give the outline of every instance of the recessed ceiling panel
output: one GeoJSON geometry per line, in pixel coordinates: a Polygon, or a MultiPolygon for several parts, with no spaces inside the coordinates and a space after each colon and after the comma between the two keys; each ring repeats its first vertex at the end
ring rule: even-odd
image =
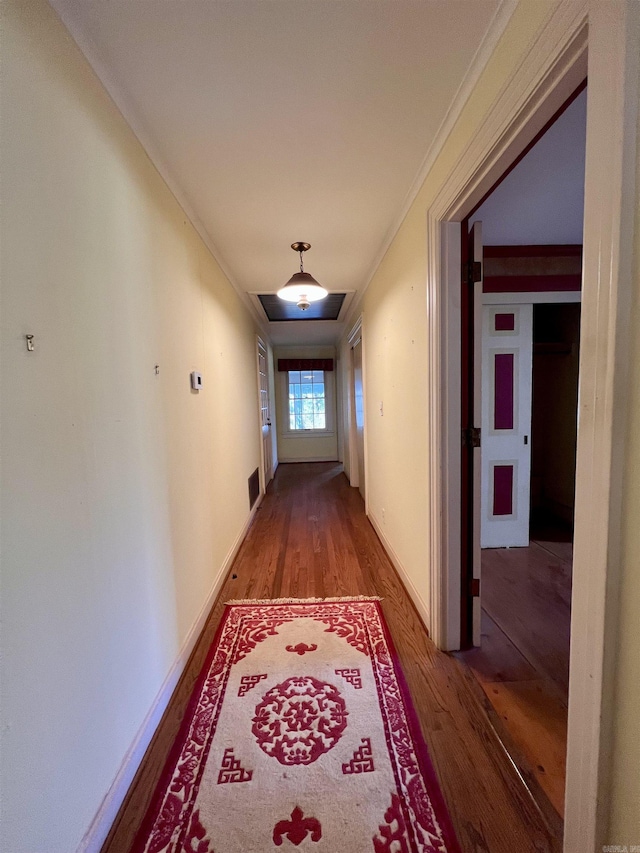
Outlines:
{"type": "Polygon", "coordinates": [[[303,311],[294,304],[282,300],[275,294],[259,294],[258,298],[270,322],[285,321],[332,320],[338,319],[346,294],[342,293],[331,293],[324,299],[311,304],[309,308],[303,311]]]}

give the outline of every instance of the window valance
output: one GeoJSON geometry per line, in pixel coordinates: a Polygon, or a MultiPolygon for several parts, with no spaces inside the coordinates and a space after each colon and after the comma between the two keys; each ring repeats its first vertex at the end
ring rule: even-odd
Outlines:
{"type": "Polygon", "coordinates": [[[313,370],[334,371],[334,359],[278,359],[278,372],[284,372],[302,370],[308,371],[313,370]]]}

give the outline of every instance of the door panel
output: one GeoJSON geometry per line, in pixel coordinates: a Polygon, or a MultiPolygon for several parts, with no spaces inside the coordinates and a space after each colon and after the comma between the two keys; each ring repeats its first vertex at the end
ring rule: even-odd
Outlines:
{"type": "Polygon", "coordinates": [[[483,309],[482,350],[482,495],[481,546],[485,548],[529,546],[531,446],[532,338],[533,306],[529,304],[514,305],[487,305],[483,309]]]}
{"type": "Polygon", "coordinates": [[[258,338],[257,348],[260,416],[262,439],[263,487],[265,491],[273,476],[273,460],[271,426],[271,408],[268,369],[268,363],[266,345],[258,338]]]}

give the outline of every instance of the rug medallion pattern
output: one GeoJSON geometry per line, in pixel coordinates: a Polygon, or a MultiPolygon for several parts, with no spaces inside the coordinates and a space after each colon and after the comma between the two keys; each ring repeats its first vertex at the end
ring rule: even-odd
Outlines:
{"type": "Polygon", "coordinates": [[[438,786],[416,725],[377,600],[325,600],[229,604],[199,685],[134,850],[138,853],[258,853],[278,848],[323,853],[459,853],[438,786]]]}

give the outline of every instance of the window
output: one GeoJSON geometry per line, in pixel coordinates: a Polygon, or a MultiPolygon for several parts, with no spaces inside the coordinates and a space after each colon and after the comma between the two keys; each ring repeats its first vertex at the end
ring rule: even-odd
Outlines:
{"type": "Polygon", "coordinates": [[[325,394],[325,376],[323,370],[315,370],[309,371],[299,370],[297,371],[288,371],[288,387],[289,427],[291,431],[306,430],[326,430],[325,394]]]}

